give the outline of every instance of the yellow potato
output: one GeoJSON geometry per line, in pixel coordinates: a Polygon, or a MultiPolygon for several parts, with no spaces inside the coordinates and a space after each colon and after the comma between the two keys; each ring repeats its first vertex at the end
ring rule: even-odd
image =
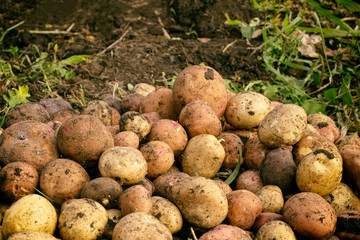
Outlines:
{"type": "Polygon", "coordinates": [[[10,240],[56,240],[59,238],[54,237],[54,236],[44,232],[36,231],[22,231],[24,232],[19,232],[12,235],[7,239],[10,240]]]}
{"type": "Polygon", "coordinates": [[[266,240],[270,239],[283,240],[296,240],[296,237],[291,227],[286,223],[280,220],[274,220],[263,225],[259,230],[256,235],[255,240],[266,240]]]}
{"type": "Polygon", "coordinates": [[[359,199],[349,186],[344,183],[341,182],[334,191],[330,192],[327,196],[323,196],[330,204],[334,209],[337,213],[338,212],[346,210],[360,210],[360,201],[359,199]]]}
{"type": "Polygon", "coordinates": [[[284,205],[284,200],[283,195],[281,190],[278,186],[274,185],[267,185],[263,187],[257,192],[256,193],[257,197],[259,198],[262,204],[262,212],[267,212],[280,213],[284,205]]]}

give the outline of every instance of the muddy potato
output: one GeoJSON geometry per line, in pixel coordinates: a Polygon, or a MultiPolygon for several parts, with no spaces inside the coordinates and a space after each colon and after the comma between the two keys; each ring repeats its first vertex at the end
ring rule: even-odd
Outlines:
{"type": "Polygon", "coordinates": [[[172,172],[162,175],[153,180],[155,190],[155,194],[164,197],[168,199],[172,198],[171,197],[170,191],[172,187],[173,186],[179,182],[182,178],[190,177],[189,175],[183,172],[178,171],[176,172],[172,172]]]}
{"type": "Polygon", "coordinates": [[[360,211],[358,210],[345,210],[337,213],[337,224],[336,235],[339,236],[339,239],[359,239],[360,237],[359,228],[360,230],[360,211]]]}
{"type": "MultiPolygon", "coordinates": [[[[346,135],[342,137],[339,138],[335,143],[339,150],[340,149],[346,145],[358,145],[360,148],[360,136],[359,138],[358,133],[351,133],[353,134],[346,135]]],[[[1,132],[0,134],[1,136],[1,132]]]]}
{"type": "Polygon", "coordinates": [[[227,91],[226,86],[221,76],[217,71],[212,68],[207,66],[193,65],[182,70],[177,77],[174,83],[173,88],[173,98],[176,108],[180,112],[183,107],[187,104],[195,100],[203,100],[209,103],[213,108],[217,116],[220,117],[224,114],[226,108],[227,102],[227,91]]]}
{"type": "Polygon", "coordinates": [[[236,190],[239,190],[244,189],[250,191],[255,194],[258,191],[264,186],[263,182],[261,178],[260,173],[258,170],[247,170],[242,173],[239,176],[236,183],[236,190]]]}
{"type": "Polygon", "coordinates": [[[349,184],[350,182],[352,186],[354,186],[355,191],[360,191],[360,170],[359,172],[360,166],[360,146],[356,145],[344,145],[340,150],[341,155],[343,159],[344,175],[344,177],[349,184]]]}
{"type": "Polygon", "coordinates": [[[121,117],[120,113],[113,107],[110,107],[109,105],[109,107],[111,111],[112,121],[111,119],[112,125],[110,126],[119,126],[119,122],[121,117]]]}
{"type": "Polygon", "coordinates": [[[148,178],[144,177],[143,179],[133,185],[140,185],[144,187],[146,189],[150,196],[152,196],[155,191],[155,187],[152,181],[151,182],[148,178]]]}
{"type": "Polygon", "coordinates": [[[116,207],[117,205],[117,201],[119,197],[123,190],[122,189],[119,182],[111,178],[105,177],[100,177],[93,179],[90,181],[86,182],[84,186],[81,190],[80,197],[83,198],[87,198],[92,199],[98,202],[104,206],[106,208],[116,207]]]}
{"type": "Polygon", "coordinates": [[[129,131],[124,131],[117,133],[114,137],[114,146],[125,146],[132,147],[137,149],[139,147],[140,141],[139,137],[135,132],[129,131]]]}
{"type": "Polygon", "coordinates": [[[248,233],[242,229],[238,227],[225,224],[220,224],[213,229],[203,234],[199,239],[200,240],[221,240],[225,239],[240,240],[250,240],[252,239],[248,233]]]}
{"type": "Polygon", "coordinates": [[[261,142],[267,146],[273,148],[283,147],[292,145],[299,141],[303,135],[306,129],[307,125],[307,117],[306,113],[304,109],[294,104],[284,104],[275,108],[268,113],[260,124],[258,128],[258,134],[260,142],[261,142]]]}
{"type": "Polygon", "coordinates": [[[21,121],[23,122],[16,123],[5,129],[3,134],[0,137],[0,161],[1,165],[5,165],[11,162],[21,161],[26,162],[33,166],[38,172],[49,162],[59,157],[59,153],[56,147],[56,140],[54,131],[46,124],[44,123],[33,121],[21,121]]]}
{"type": "Polygon", "coordinates": [[[244,150],[244,145],[241,139],[236,134],[227,132],[221,132],[219,136],[220,142],[221,144],[224,148],[225,152],[225,156],[224,160],[222,164],[222,167],[226,169],[234,169],[238,164],[238,162],[240,165],[240,167],[243,163],[243,159],[241,156],[241,160],[240,158],[240,154],[242,156],[243,148],[244,150]],[[241,162],[239,163],[239,158],[241,162]]]}
{"type": "Polygon", "coordinates": [[[48,122],[50,120],[50,116],[46,109],[41,105],[38,103],[30,102],[28,103],[24,103],[16,106],[10,109],[8,113],[6,114],[5,121],[6,127],[8,127],[14,124],[22,121],[31,120],[44,123],[48,122]]]}
{"type": "Polygon", "coordinates": [[[181,230],[183,225],[183,219],[179,209],[172,202],[165,198],[158,196],[154,196],[150,199],[152,199],[152,210],[151,214],[157,218],[170,230],[171,234],[173,234],[181,230]]]}
{"type": "Polygon", "coordinates": [[[81,112],[82,115],[90,115],[95,117],[102,121],[105,126],[111,126],[112,124],[112,112],[109,105],[105,102],[100,100],[92,100],[94,101],[90,101],[87,105],[81,112]]]}
{"type": "Polygon", "coordinates": [[[260,176],[263,181],[264,185],[275,185],[279,187],[284,194],[288,194],[292,191],[296,190],[296,165],[293,159],[292,153],[290,149],[278,148],[270,151],[262,162],[260,166],[260,176]]]}
{"type": "Polygon", "coordinates": [[[228,193],[232,192],[232,190],[230,186],[226,183],[220,180],[214,180],[214,181],[217,185],[218,186],[222,189],[225,195],[228,193]]]}
{"type": "Polygon", "coordinates": [[[44,232],[53,235],[55,231],[58,218],[57,217],[56,209],[54,207],[47,199],[39,195],[35,194],[30,194],[21,198],[12,204],[9,209],[5,212],[2,224],[2,231],[5,239],[6,239],[13,234],[19,232],[30,230],[44,232]]]}
{"type": "Polygon", "coordinates": [[[110,148],[103,152],[99,160],[98,167],[102,177],[119,178],[123,184],[133,184],[138,182],[144,178],[147,172],[147,163],[141,152],[139,150],[132,147],[120,146],[117,146],[110,148]]]}
{"type": "Polygon", "coordinates": [[[142,115],[146,117],[149,121],[151,125],[152,126],[154,122],[161,119],[161,116],[156,112],[149,112],[147,113],[142,113],[142,115]]]}
{"type": "Polygon", "coordinates": [[[286,201],[283,209],[283,213],[284,221],[288,223],[292,228],[297,235],[304,237],[308,239],[328,239],[333,235],[335,231],[337,218],[334,210],[328,202],[318,194],[310,192],[302,192],[294,195],[286,201]]]}
{"type": "Polygon", "coordinates": [[[62,123],[66,121],[68,119],[72,117],[80,114],[79,112],[73,109],[62,109],[53,114],[51,120],[56,122],[60,122],[62,123]]]}
{"type": "Polygon", "coordinates": [[[150,133],[151,127],[149,120],[145,117],[140,114],[140,113],[134,111],[130,111],[123,114],[120,120],[120,131],[132,131],[136,133],[138,135],[140,142],[144,141],[144,140],[149,133],[150,133]]]}
{"type": "Polygon", "coordinates": [[[331,192],[327,195],[323,196],[330,204],[334,209],[336,213],[337,212],[348,210],[360,210],[360,201],[359,199],[350,187],[346,184],[341,182],[334,191],[331,192]]]}
{"type": "Polygon", "coordinates": [[[225,157],[225,151],[223,147],[216,137],[210,134],[200,134],[190,139],[182,155],[181,160],[182,171],[190,175],[196,175],[205,177],[210,178],[214,177],[221,167],[225,157]]]}
{"type": "Polygon", "coordinates": [[[323,149],[319,149],[305,156],[299,163],[297,167],[296,174],[296,183],[300,191],[305,192],[313,192],[318,194],[322,196],[326,195],[335,190],[340,183],[342,178],[342,173],[343,169],[342,164],[342,160],[338,158],[333,154],[323,149]]]}
{"type": "Polygon", "coordinates": [[[294,232],[290,226],[286,223],[280,220],[274,220],[263,225],[259,230],[256,235],[255,240],[267,240],[271,239],[282,240],[296,240],[296,237],[294,232]]]}
{"type": "Polygon", "coordinates": [[[184,127],[188,134],[189,138],[191,138],[197,135],[204,134],[211,134],[217,136],[222,132],[222,126],[220,120],[216,114],[214,110],[210,104],[202,100],[194,100],[183,107],[180,113],[179,118],[179,123],[184,127]]]}
{"type": "Polygon", "coordinates": [[[46,109],[50,116],[51,117],[57,112],[60,110],[65,109],[72,109],[72,108],[71,104],[67,101],[59,97],[57,98],[49,98],[40,100],[39,103],[41,105],[46,109]]]}
{"type": "Polygon", "coordinates": [[[63,239],[86,240],[95,240],[99,238],[103,233],[108,220],[107,212],[105,208],[99,203],[93,200],[89,199],[70,199],[63,203],[61,207],[59,218],[58,227],[60,235],[63,239]]]}
{"type": "Polygon", "coordinates": [[[260,93],[252,92],[242,92],[238,93],[228,101],[227,106],[225,113],[225,117],[227,122],[238,129],[247,129],[257,127],[261,122],[264,118],[272,109],[271,101],[266,97],[260,93]]]}
{"type": "Polygon", "coordinates": [[[113,231],[116,225],[120,220],[122,218],[121,211],[118,209],[107,209],[108,221],[105,228],[103,235],[106,239],[111,239],[112,237],[113,231]]]}
{"type": "Polygon", "coordinates": [[[72,160],[59,158],[61,159],[56,159],[48,163],[41,171],[39,183],[41,192],[42,192],[58,203],[62,203],[69,199],[75,198],[79,197],[82,189],[86,183],[91,180],[86,170],[78,163],[72,160]]]}
{"type": "Polygon", "coordinates": [[[174,154],[172,150],[168,144],[164,142],[160,141],[152,141],[145,143],[140,149],[140,150],[144,157],[147,162],[147,175],[145,175],[149,178],[155,178],[160,175],[166,173],[173,164],[175,161],[174,154]]]}
{"type": "Polygon", "coordinates": [[[12,235],[7,239],[10,240],[58,240],[58,238],[57,238],[52,235],[48,233],[37,231],[30,230],[28,231],[18,232],[12,235]]]}
{"type": "Polygon", "coordinates": [[[310,114],[308,117],[308,123],[312,125],[316,129],[319,134],[327,138],[332,142],[335,142],[340,136],[340,131],[333,120],[328,116],[325,115],[321,113],[313,113],[315,114],[310,114]]]}
{"type": "Polygon", "coordinates": [[[173,240],[172,235],[169,229],[159,220],[155,217],[149,214],[142,212],[136,212],[127,215],[120,219],[120,220],[116,225],[113,231],[112,240],[126,240],[130,239],[153,240],[153,239],[160,240],[173,240]]]}
{"type": "Polygon", "coordinates": [[[144,96],[139,93],[130,93],[123,98],[121,102],[121,109],[122,113],[124,113],[130,111],[140,112],[139,109],[140,109],[140,105],[144,98],[144,96]]]}
{"type": "Polygon", "coordinates": [[[99,100],[105,101],[109,106],[115,108],[121,115],[121,99],[117,96],[115,94],[109,93],[108,93],[101,95],[99,98],[99,100]]]}
{"type": "Polygon", "coordinates": [[[254,137],[257,137],[257,129],[253,128],[254,129],[247,129],[237,130],[233,130],[230,132],[235,134],[242,140],[243,144],[247,144],[245,143],[250,139],[254,137]]]}
{"type": "Polygon", "coordinates": [[[141,95],[145,96],[149,94],[150,93],[155,90],[155,87],[149,84],[145,83],[139,83],[137,84],[136,84],[132,90],[132,92],[141,94],[141,95]]]}
{"type": "Polygon", "coordinates": [[[271,151],[271,149],[264,144],[260,142],[260,140],[257,135],[249,139],[244,146],[244,167],[247,169],[254,169],[259,170],[261,165],[261,163],[265,158],[267,153],[271,151]]]}
{"type": "Polygon", "coordinates": [[[122,214],[124,216],[131,213],[138,212],[143,212],[149,214],[151,214],[152,208],[152,203],[151,196],[148,192],[146,188],[141,185],[133,185],[125,190],[121,195],[118,200],[118,204],[122,214]]]}
{"type": "Polygon", "coordinates": [[[164,119],[168,119],[177,120],[178,116],[178,113],[175,107],[173,99],[173,92],[171,89],[163,87],[157,87],[157,88],[146,96],[144,98],[141,102],[139,112],[142,113],[157,112],[160,116],[160,117],[164,119]]]}
{"type": "Polygon", "coordinates": [[[177,122],[173,120],[167,119],[161,119],[159,120],[154,122],[152,126],[151,131],[148,137],[149,142],[150,141],[154,141],[155,140],[162,141],[166,143],[170,146],[173,151],[175,156],[179,156],[182,153],[186,146],[188,142],[188,137],[186,132],[184,128],[177,122]]]}
{"type": "Polygon", "coordinates": [[[256,191],[256,195],[260,200],[262,204],[262,211],[265,212],[269,212],[280,213],[284,205],[284,200],[283,195],[281,190],[278,186],[274,185],[267,185],[263,187],[257,192],[256,191]]]}
{"type": "Polygon", "coordinates": [[[85,167],[96,165],[101,154],[107,149],[114,146],[112,135],[103,123],[95,117],[90,115],[79,115],[66,120],[61,126],[58,132],[57,139],[57,145],[60,152],[71,159],[76,161],[85,167]]]}
{"type": "Polygon", "coordinates": [[[253,228],[256,231],[258,231],[261,227],[262,226],[267,223],[271,221],[278,220],[283,220],[283,218],[282,214],[275,213],[271,212],[262,212],[256,219],[254,223],[253,228]]]}

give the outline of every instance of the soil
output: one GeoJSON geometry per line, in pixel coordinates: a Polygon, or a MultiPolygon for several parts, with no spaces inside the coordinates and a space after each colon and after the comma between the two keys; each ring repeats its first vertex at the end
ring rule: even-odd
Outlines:
{"type": "MultiPolygon", "coordinates": [[[[241,38],[241,33],[238,27],[225,25],[225,12],[232,18],[247,22],[256,17],[263,19],[263,14],[253,9],[252,5],[248,1],[240,0],[207,0],[203,1],[179,0],[105,0],[101,1],[93,0],[4,0],[0,5],[0,25],[3,31],[21,21],[26,21],[23,25],[8,33],[4,42],[7,47],[11,45],[26,48],[34,44],[38,46],[40,51],[48,49],[50,41],[58,44],[57,56],[62,59],[76,54],[89,54],[98,57],[92,61],[81,64],[76,70],[77,76],[69,81],[56,84],[55,93],[65,98],[74,95],[80,98],[80,90],[84,93],[86,98],[93,99],[104,93],[112,92],[118,87],[126,90],[129,83],[133,85],[143,82],[155,85],[164,85],[164,78],[169,79],[188,66],[202,63],[213,67],[225,78],[244,85],[251,80],[265,80],[272,76],[265,71],[259,58],[260,51],[253,51],[262,41],[254,39],[249,42],[241,38]],[[66,34],[53,34],[36,33],[32,31],[65,31],[71,28],[66,34]]],[[[43,86],[37,81],[28,82],[32,101],[37,101],[44,97],[43,86]]]]}

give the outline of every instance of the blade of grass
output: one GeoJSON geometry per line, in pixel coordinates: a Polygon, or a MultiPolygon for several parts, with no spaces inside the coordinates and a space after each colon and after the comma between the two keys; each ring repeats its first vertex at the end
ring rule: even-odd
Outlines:
{"type": "Polygon", "coordinates": [[[349,10],[355,12],[359,12],[360,10],[360,5],[358,3],[354,2],[351,0],[337,0],[337,2],[343,5],[349,10]]]}
{"type": "Polygon", "coordinates": [[[239,157],[238,162],[234,170],[231,174],[224,182],[229,185],[234,181],[238,174],[239,173],[242,162],[242,149],[238,141],[235,140],[237,144],[239,151],[239,157]]]}
{"type": "Polygon", "coordinates": [[[13,29],[23,24],[25,22],[23,21],[22,21],[17,24],[9,28],[1,35],[0,40],[0,44],[2,44],[2,42],[6,34],[13,29]]]}
{"type": "Polygon", "coordinates": [[[348,37],[352,36],[356,37],[360,37],[360,30],[353,31],[351,35],[348,31],[339,29],[321,29],[318,27],[311,28],[307,27],[298,27],[299,30],[304,31],[311,33],[319,33],[322,31],[325,38],[342,37],[348,37]]]}

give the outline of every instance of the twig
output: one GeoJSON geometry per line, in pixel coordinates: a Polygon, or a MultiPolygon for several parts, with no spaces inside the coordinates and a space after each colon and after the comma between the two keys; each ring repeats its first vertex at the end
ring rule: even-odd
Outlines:
{"type": "Polygon", "coordinates": [[[117,44],[123,40],[123,39],[132,28],[130,26],[123,34],[119,39],[114,42],[102,51],[100,53],[96,54],[95,60],[99,55],[105,54],[104,53],[107,51],[112,48],[117,44]]]}
{"type": "Polygon", "coordinates": [[[234,40],[234,41],[225,46],[225,47],[222,51],[222,53],[226,52],[226,50],[235,44],[238,40],[234,40]]]}
{"type": "Polygon", "coordinates": [[[51,30],[53,31],[41,30],[29,30],[29,33],[34,34],[72,34],[74,35],[79,33],[72,33],[67,31],[51,30]]]}
{"type": "Polygon", "coordinates": [[[194,239],[194,240],[198,240],[198,239],[192,227],[190,227],[190,230],[192,235],[194,239]]]}
{"type": "Polygon", "coordinates": [[[70,32],[75,25],[75,23],[73,23],[67,28],[66,32],[70,32]]]}

